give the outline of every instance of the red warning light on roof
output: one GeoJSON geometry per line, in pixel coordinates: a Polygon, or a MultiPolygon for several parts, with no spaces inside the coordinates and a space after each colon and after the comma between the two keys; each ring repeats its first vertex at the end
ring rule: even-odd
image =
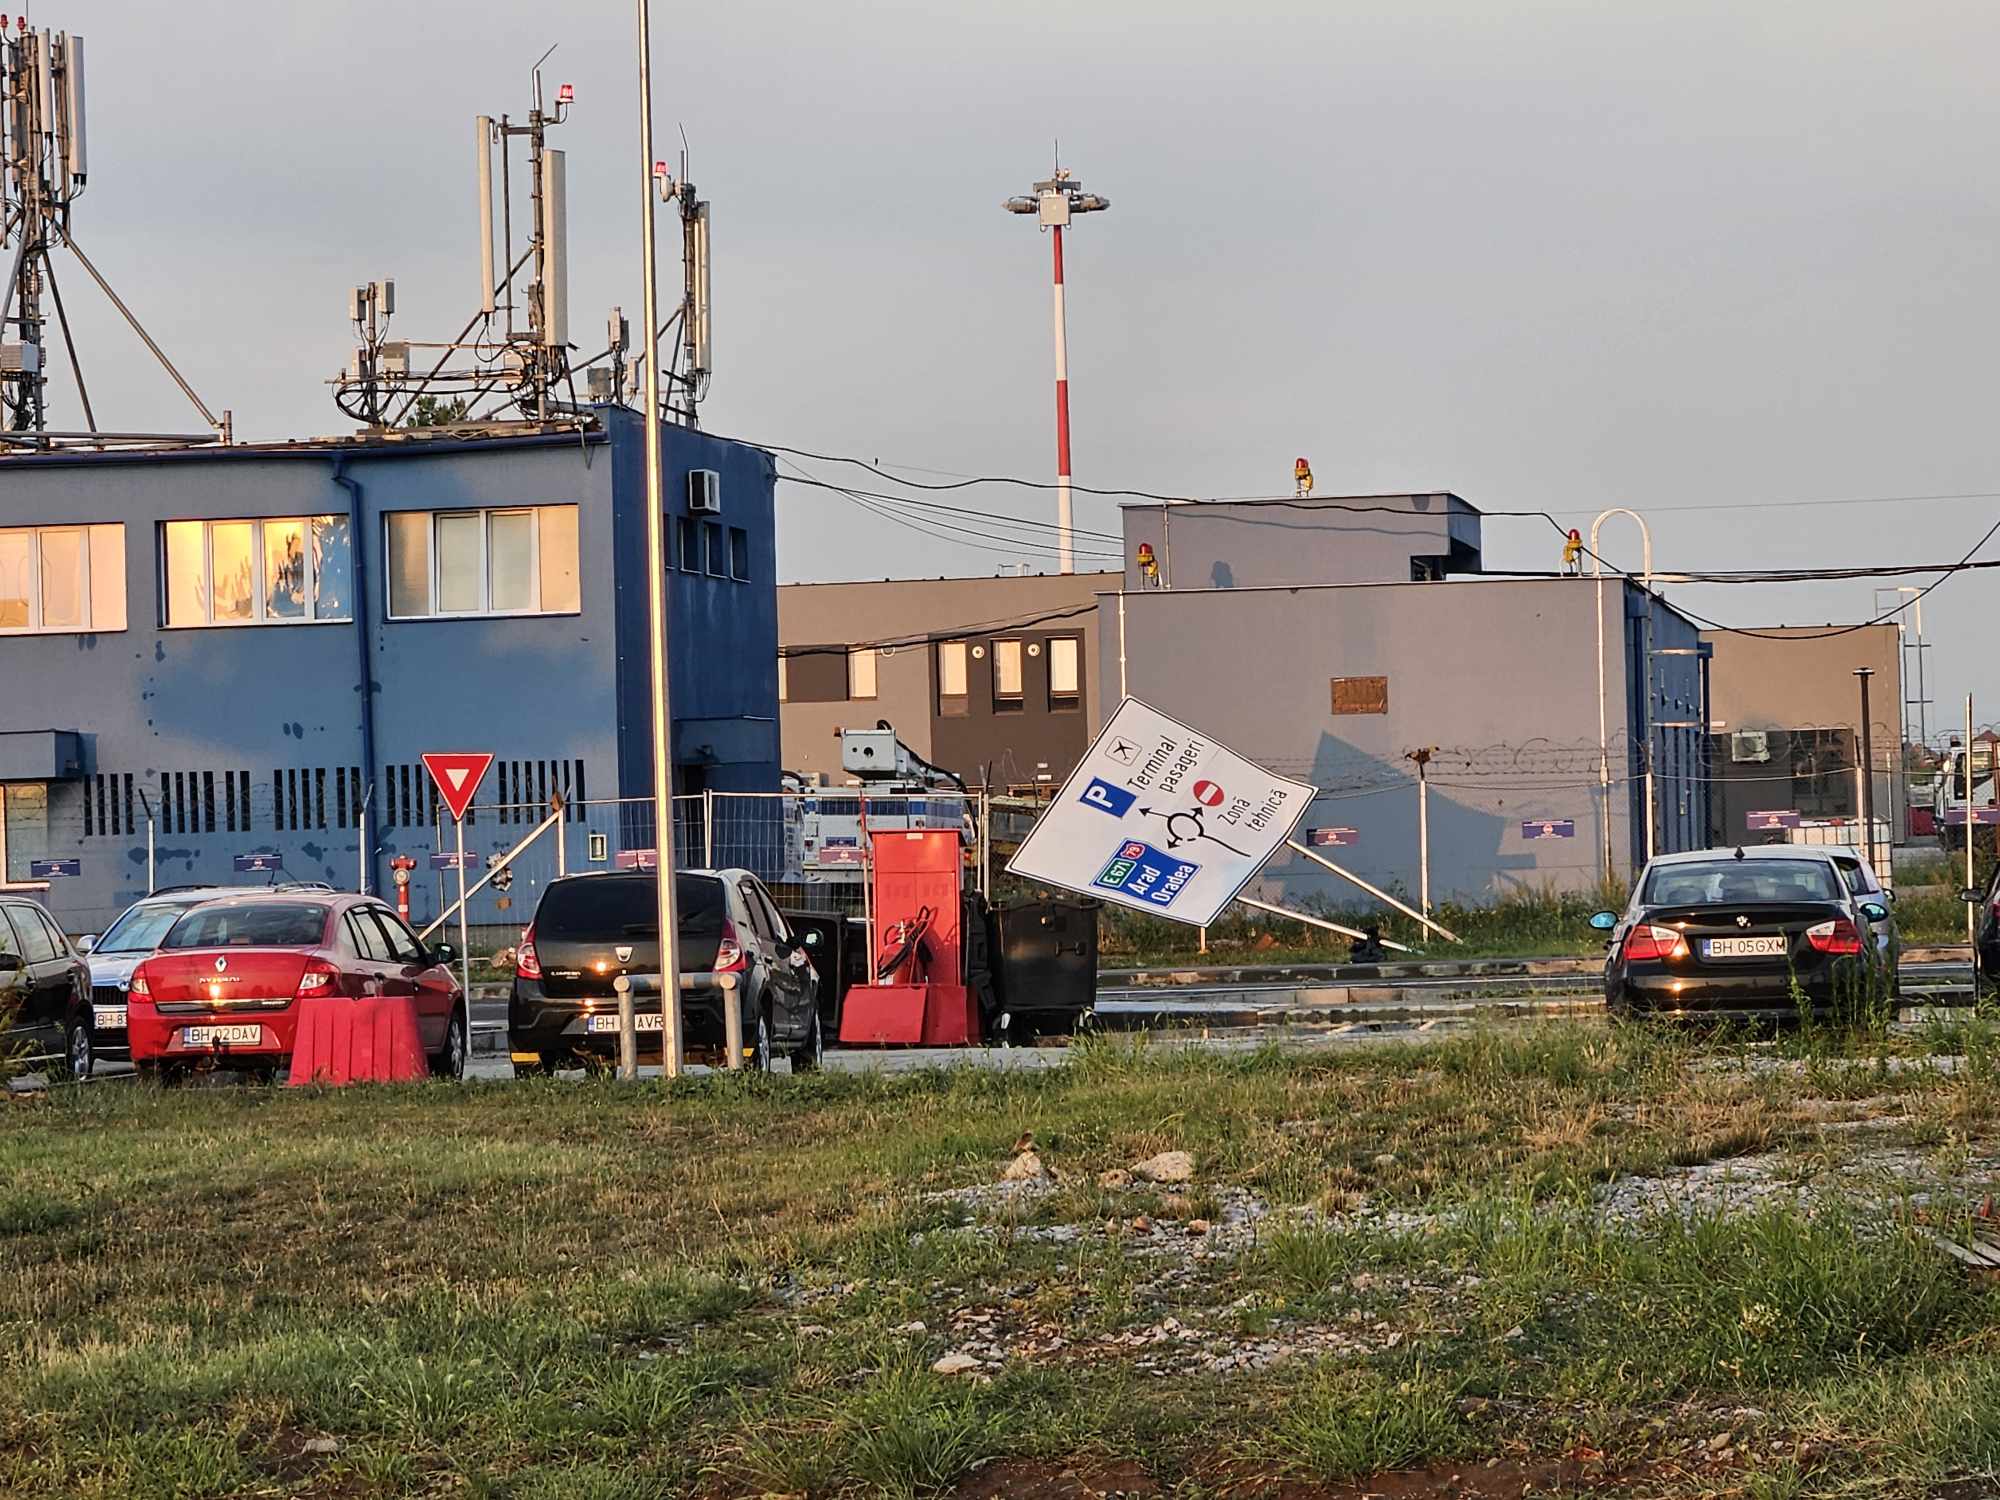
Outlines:
{"type": "Polygon", "coordinates": [[[572,103],[575,97],[573,84],[565,83],[559,86],[557,97],[557,103],[562,104],[572,103]]]}
{"type": "Polygon", "coordinates": [[[653,175],[657,178],[664,178],[669,176],[669,164],[663,160],[657,160],[653,165],[653,175]]]}

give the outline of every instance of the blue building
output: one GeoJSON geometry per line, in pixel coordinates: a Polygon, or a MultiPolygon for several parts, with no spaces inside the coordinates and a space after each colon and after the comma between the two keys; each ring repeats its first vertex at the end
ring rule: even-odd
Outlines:
{"type": "MultiPolygon", "coordinates": [[[[478,803],[545,806],[557,791],[570,801],[651,795],[644,431],[639,415],[611,407],[591,429],[457,436],[419,432],[224,448],[23,455],[0,460],[0,881],[38,888],[71,931],[95,929],[147,886],[149,857],[157,885],[243,881],[238,856],[277,855],[286,877],[387,889],[390,858],[434,849],[437,812],[419,757],[426,751],[488,750],[497,757],[478,803]]],[[[664,435],[670,662],[677,792],[776,790],[778,773],[773,462],[764,451],[671,425],[664,435]]]]}

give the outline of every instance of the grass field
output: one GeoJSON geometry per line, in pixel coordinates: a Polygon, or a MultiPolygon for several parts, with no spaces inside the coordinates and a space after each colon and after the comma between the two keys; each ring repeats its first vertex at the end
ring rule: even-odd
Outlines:
{"type": "Polygon", "coordinates": [[[2000,1302],[1921,1238],[1929,1226],[1960,1230],[2000,1173],[2000,1032],[1974,1020],[1917,1038],[1741,1047],[1637,1031],[1545,1025],[1415,1047],[1222,1055],[1139,1041],[1092,1042],[1060,1070],[694,1079],[672,1088],[572,1082],[317,1092],[89,1087],[0,1107],[0,1495],[69,1497],[452,1496],[609,1500],[689,1495],[1279,1495],[1605,1493],[1971,1495],[2000,1470],[2000,1302]],[[1170,1148],[1193,1155],[1193,1181],[1170,1188],[1098,1178],[1170,1148]],[[1023,1130],[1056,1177],[1015,1186],[998,1181],[1023,1130]]]}

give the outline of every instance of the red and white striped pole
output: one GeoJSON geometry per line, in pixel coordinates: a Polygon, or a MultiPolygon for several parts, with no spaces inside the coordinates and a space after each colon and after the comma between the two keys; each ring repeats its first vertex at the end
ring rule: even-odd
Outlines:
{"type": "Polygon", "coordinates": [[[1065,575],[1073,573],[1073,517],[1066,335],[1066,322],[1062,227],[1059,223],[1052,228],[1053,262],[1053,324],[1055,359],[1056,437],[1058,481],[1059,572],[1065,575]]]}
{"type": "Polygon", "coordinates": [[[1058,549],[1060,573],[1074,572],[1072,478],[1069,415],[1063,235],[1072,214],[1108,209],[1109,199],[1083,192],[1067,171],[1058,168],[1051,179],[1035,184],[1035,195],[1007,199],[1003,205],[1011,213],[1037,215],[1039,223],[1052,232],[1053,280],[1052,315],[1055,351],[1056,437],[1058,472],[1058,549]]]}

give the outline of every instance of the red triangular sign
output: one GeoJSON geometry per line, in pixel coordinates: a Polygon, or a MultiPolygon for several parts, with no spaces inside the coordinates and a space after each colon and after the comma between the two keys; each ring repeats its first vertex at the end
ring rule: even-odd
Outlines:
{"type": "Polygon", "coordinates": [[[422,761],[437,787],[440,797],[455,820],[462,820],[482,779],[495,757],[489,753],[428,753],[421,756],[422,761]]]}

